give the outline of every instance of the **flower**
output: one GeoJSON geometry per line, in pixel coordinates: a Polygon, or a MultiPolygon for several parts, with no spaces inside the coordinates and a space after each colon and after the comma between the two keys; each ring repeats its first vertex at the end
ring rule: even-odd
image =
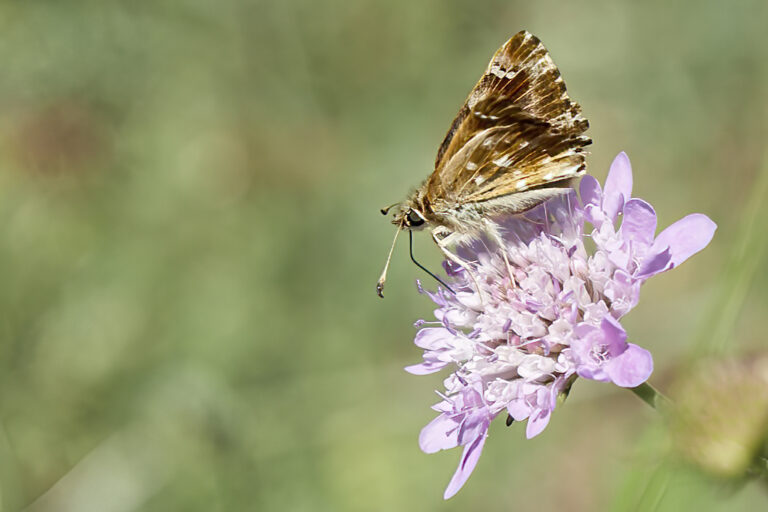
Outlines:
{"type": "Polygon", "coordinates": [[[618,321],[638,303],[641,285],[652,276],[675,267],[709,244],[717,226],[705,215],[692,213],[655,235],[657,220],[652,205],[632,196],[632,173],[628,157],[621,152],[612,163],[604,188],[591,175],[582,178],[578,198],[574,190],[546,202],[522,215],[496,219],[503,247],[497,247],[488,240],[475,241],[456,250],[467,268],[447,260],[444,265],[453,293],[424,291],[437,305],[435,322],[422,322],[414,343],[424,350],[423,362],[405,368],[411,374],[424,375],[450,368],[441,401],[432,408],[440,414],[423,429],[418,442],[426,454],[463,445],[462,459],[443,496],[447,499],[454,495],[468,479],[480,456],[491,420],[504,410],[511,421],[527,421],[526,436],[530,439],[545,430],[560,396],[567,393],[577,377],[609,382],[621,387],[635,387],[646,381],[654,370],[652,356],[646,349],[627,341],[627,334],[618,321]]]}

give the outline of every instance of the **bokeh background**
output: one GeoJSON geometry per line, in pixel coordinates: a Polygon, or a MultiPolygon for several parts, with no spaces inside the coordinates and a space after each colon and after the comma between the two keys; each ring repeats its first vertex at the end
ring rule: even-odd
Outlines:
{"type": "MultiPolygon", "coordinates": [[[[394,230],[377,209],[400,199],[430,172],[436,149],[458,108],[497,47],[522,28],[543,39],[592,125],[591,173],[602,180],[614,155],[625,149],[634,163],[636,195],[654,203],[663,226],[692,211],[705,212],[720,225],[712,245],[680,268],[647,283],[640,305],[624,320],[631,339],[654,352],[657,369],[651,381],[665,391],[686,362],[705,352],[744,354],[765,348],[766,256],[768,209],[768,4],[764,1],[615,2],[406,0],[170,1],[1,1],[0,6],[0,495],[3,511],[193,511],[524,510],[756,510],[766,506],[766,490],[758,484],[723,485],[669,460],[670,442],[656,413],[630,393],[595,382],[579,381],[542,436],[526,442],[522,425],[494,424],[481,461],[463,491],[446,503],[441,495],[458,462],[459,450],[427,456],[417,448],[418,430],[430,420],[441,376],[413,377],[401,369],[422,357],[412,343],[414,319],[431,316],[430,302],[415,291],[414,280],[422,276],[408,260],[406,243],[395,252],[385,301],[373,291],[394,230]]],[[[439,253],[423,235],[416,250],[431,267],[439,265],[439,253]]]]}

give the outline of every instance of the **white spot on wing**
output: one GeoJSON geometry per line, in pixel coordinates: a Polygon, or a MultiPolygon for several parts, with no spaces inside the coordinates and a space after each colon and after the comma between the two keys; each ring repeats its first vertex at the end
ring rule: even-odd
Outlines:
{"type": "Polygon", "coordinates": [[[483,114],[483,113],[479,111],[475,111],[474,114],[477,118],[485,120],[490,120],[494,121],[499,119],[499,116],[487,114],[483,114]]]}
{"type": "Polygon", "coordinates": [[[516,187],[517,190],[521,190],[525,188],[526,188],[527,182],[528,181],[524,179],[517,182],[516,187]]]}
{"type": "Polygon", "coordinates": [[[499,78],[505,78],[506,74],[506,71],[500,65],[496,64],[491,67],[490,72],[490,73],[499,78]]]}
{"type": "Polygon", "coordinates": [[[573,165],[571,166],[566,168],[562,170],[562,175],[566,176],[578,174],[578,173],[580,169],[580,165],[573,165]]]}
{"type": "Polygon", "coordinates": [[[477,168],[477,164],[473,162],[468,162],[465,167],[466,167],[467,170],[472,171],[476,170],[477,168]]]}

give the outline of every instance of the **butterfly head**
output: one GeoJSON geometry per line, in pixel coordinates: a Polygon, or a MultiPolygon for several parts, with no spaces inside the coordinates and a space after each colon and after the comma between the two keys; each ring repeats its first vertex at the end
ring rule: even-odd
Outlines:
{"type": "Polygon", "coordinates": [[[420,230],[425,226],[426,220],[423,214],[418,210],[414,208],[408,208],[403,214],[403,222],[405,226],[412,230],[420,230]]]}
{"type": "Polygon", "coordinates": [[[409,201],[396,204],[381,210],[382,215],[387,215],[391,209],[395,210],[392,216],[392,223],[402,229],[416,230],[420,230],[424,228],[427,222],[426,218],[422,212],[409,201]]]}
{"type": "MultiPolygon", "coordinates": [[[[402,203],[397,203],[385,208],[381,209],[381,214],[386,215],[393,209],[392,221],[397,227],[393,241],[383,270],[376,287],[378,295],[383,298],[383,290],[388,268],[397,239],[400,232],[407,229],[412,238],[412,231],[420,230],[428,225],[427,219],[420,209],[416,207],[413,200],[409,200],[402,203]]],[[[411,258],[413,259],[412,248],[411,250],[411,258]]],[[[422,266],[415,261],[417,265],[422,266]]]]}

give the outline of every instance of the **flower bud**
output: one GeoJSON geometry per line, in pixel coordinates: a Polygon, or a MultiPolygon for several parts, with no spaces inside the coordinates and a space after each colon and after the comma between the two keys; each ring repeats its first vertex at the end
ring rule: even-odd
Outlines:
{"type": "Polygon", "coordinates": [[[727,479],[742,478],[757,468],[761,457],[765,457],[766,441],[768,437],[768,353],[759,356],[741,360],[707,360],[697,364],[675,386],[671,394],[675,405],[671,418],[671,434],[676,448],[682,457],[710,475],[727,479]]]}

